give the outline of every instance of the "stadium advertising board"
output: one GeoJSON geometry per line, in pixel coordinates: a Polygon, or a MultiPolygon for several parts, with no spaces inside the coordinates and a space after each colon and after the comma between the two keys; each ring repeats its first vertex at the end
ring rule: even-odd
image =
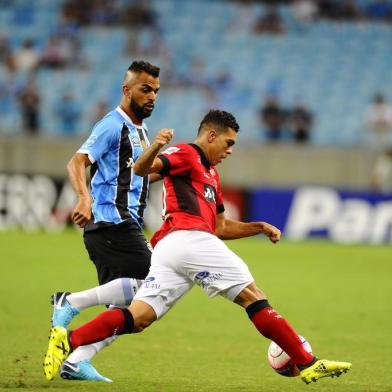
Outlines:
{"type": "Polygon", "coordinates": [[[21,228],[27,230],[43,229],[50,230],[63,230],[69,221],[70,214],[76,202],[76,198],[72,189],[69,183],[62,180],[56,180],[44,175],[36,175],[30,176],[19,174],[8,175],[6,174],[0,174],[0,230],[15,228],[21,228]]]}
{"type": "Polygon", "coordinates": [[[315,187],[302,187],[292,190],[262,189],[251,192],[249,196],[248,220],[264,220],[272,223],[281,229],[286,237],[293,240],[302,240],[312,237],[326,238],[339,243],[371,243],[375,244],[392,242],[392,195],[384,195],[362,192],[352,192],[340,191],[326,187],[315,187]]]}
{"type": "MultiPolygon", "coordinates": [[[[286,238],[294,240],[302,240],[314,237],[320,237],[340,243],[392,243],[392,195],[381,195],[372,193],[339,191],[328,187],[306,187],[294,189],[262,189],[246,192],[236,189],[224,189],[226,214],[233,219],[264,220],[272,223],[282,230],[286,238]]],[[[74,193],[69,183],[63,180],[56,180],[43,175],[0,174],[0,230],[19,228],[27,230],[41,229],[58,231],[63,230],[70,222],[70,215],[76,202],[74,193]]],[[[161,225],[161,197],[158,184],[153,185],[145,218],[147,228],[153,232],[161,225]]]]}

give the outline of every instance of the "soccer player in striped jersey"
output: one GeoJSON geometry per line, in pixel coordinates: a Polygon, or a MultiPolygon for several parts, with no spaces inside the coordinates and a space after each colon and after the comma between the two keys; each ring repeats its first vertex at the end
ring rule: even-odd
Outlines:
{"type": "MultiPolygon", "coordinates": [[[[100,120],[94,127],[90,136],[72,158],[67,167],[70,181],[79,199],[71,217],[77,225],[84,229],[84,242],[90,258],[96,266],[100,286],[117,278],[123,278],[111,284],[121,288],[124,297],[119,301],[112,301],[113,305],[128,305],[139,286],[148,273],[151,255],[150,246],[142,233],[143,217],[149,185],[149,175],[139,176],[133,172],[133,165],[140,155],[149,145],[148,134],[144,119],[152,115],[160,86],[159,77],[159,68],[145,61],[138,61],[131,64],[124,77],[122,87],[122,97],[119,105],[100,120]],[[85,172],[88,166],[91,172],[90,191],[87,189],[85,172]]],[[[95,370],[90,361],[95,354],[113,341],[113,336],[93,345],[84,346],[74,352],[63,365],[60,373],[63,378],[110,381],[95,370]]],[[[53,309],[52,326],[67,326],[70,321],[79,311],[67,298],[69,293],[59,292],[52,296],[53,309]]],[[[105,299],[112,289],[108,288],[101,293],[105,299]]],[[[88,300],[88,295],[83,298],[88,300]]]]}
{"type": "Polygon", "coordinates": [[[307,383],[329,376],[339,376],[351,368],[351,363],[319,359],[304,349],[301,339],[289,323],[269,303],[266,296],[257,286],[245,262],[228,248],[221,239],[232,239],[264,234],[274,243],[279,242],[281,234],[279,229],[266,222],[240,222],[225,218],[219,177],[215,166],[232,154],[239,127],[233,115],[224,111],[214,110],[208,113],[201,122],[196,139],[192,144],[178,144],[160,153],[161,148],[171,139],[169,134],[163,135],[161,140],[156,139],[137,160],[134,167],[135,172],[142,176],[152,173],[158,173],[164,177],[164,222],[152,239],[153,249],[150,272],[128,308],[112,309],[102,313],[93,320],[74,330],[68,336],[66,328],[56,327],[52,328],[44,371],[55,373],[70,351],[82,345],[91,343],[113,335],[140,332],[165,315],[196,283],[211,297],[220,295],[245,309],[251,321],[261,335],[276,342],[290,357],[300,370],[300,377],[307,383]]]}

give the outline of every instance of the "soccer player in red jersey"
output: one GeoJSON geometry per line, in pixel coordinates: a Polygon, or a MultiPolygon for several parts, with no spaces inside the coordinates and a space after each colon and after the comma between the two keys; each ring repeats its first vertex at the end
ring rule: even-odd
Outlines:
{"type": "Polygon", "coordinates": [[[305,350],[298,335],[288,322],[271,307],[266,296],[257,286],[246,264],[226,246],[222,239],[236,239],[264,233],[274,244],[280,240],[281,234],[279,229],[266,222],[240,222],[225,218],[219,176],[214,167],[230,155],[236,142],[239,127],[233,115],[225,111],[211,110],[202,120],[194,143],[175,145],[160,153],[161,149],[172,139],[173,130],[163,130],[136,161],[133,170],[140,177],[152,173],[159,173],[163,178],[164,223],[151,239],[154,249],[149,273],[128,309],[112,309],[102,313],[93,320],[71,332],[68,338],[66,328],[58,327],[52,328],[46,360],[45,372],[50,371],[55,373],[70,350],[115,335],[141,332],[171,309],[177,301],[197,283],[210,297],[220,295],[244,308],[253,324],[261,334],[277,343],[290,357],[300,370],[300,376],[307,383],[328,376],[338,376],[352,367],[350,363],[319,359],[305,350]]]}

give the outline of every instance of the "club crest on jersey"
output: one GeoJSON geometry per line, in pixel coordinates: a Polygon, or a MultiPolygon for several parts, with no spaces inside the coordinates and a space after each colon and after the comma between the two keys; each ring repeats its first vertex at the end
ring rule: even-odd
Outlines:
{"type": "Polygon", "coordinates": [[[219,273],[212,273],[208,271],[203,271],[198,273],[197,273],[194,278],[196,283],[203,288],[209,285],[209,284],[221,279],[223,274],[219,273]]]}
{"type": "Polygon", "coordinates": [[[210,202],[216,203],[216,192],[214,187],[208,184],[204,184],[204,196],[207,201],[210,202]]]}
{"type": "Polygon", "coordinates": [[[131,142],[134,147],[139,147],[141,146],[140,139],[138,137],[134,136],[131,137],[131,142]]]}

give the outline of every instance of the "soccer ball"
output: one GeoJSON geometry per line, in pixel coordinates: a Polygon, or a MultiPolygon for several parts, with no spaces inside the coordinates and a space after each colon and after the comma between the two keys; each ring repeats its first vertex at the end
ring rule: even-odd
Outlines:
{"type": "MultiPolygon", "coordinates": [[[[270,365],[275,371],[281,375],[288,377],[293,377],[299,375],[300,371],[296,365],[292,363],[291,359],[286,352],[281,349],[282,348],[272,341],[268,349],[268,360],[270,365]]],[[[307,352],[312,353],[312,349],[310,345],[304,337],[299,336],[304,348],[307,352]]]]}

